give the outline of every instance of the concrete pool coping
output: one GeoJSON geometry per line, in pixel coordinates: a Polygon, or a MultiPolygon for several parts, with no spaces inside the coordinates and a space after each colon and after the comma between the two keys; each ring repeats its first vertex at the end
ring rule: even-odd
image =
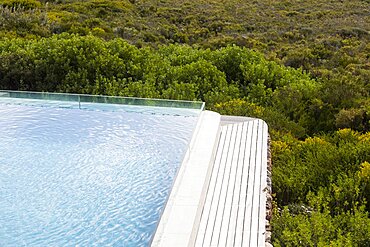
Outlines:
{"type": "Polygon", "coordinates": [[[195,241],[197,231],[196,227],[200,225],[201,211],[205,200],[206,190],[205,184],[207,184],[209,179],[215,152],[219,136],[221,119],[221,115],[217,113],[209,111],[203,111],[201,114],[189,147],[186,153],[163,213],[158,226],[151,245],[152,247],[165,246],[185,246],[192,245],[195,241]]]}

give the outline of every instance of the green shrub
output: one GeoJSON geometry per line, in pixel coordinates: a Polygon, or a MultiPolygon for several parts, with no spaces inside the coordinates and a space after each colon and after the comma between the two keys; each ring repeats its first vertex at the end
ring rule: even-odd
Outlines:
{"type": "Polygon", "coordinates": [[[32,9],[41,7],[41,3],[39,1],[35,0],[0,0],[0,5],[4,7],[7,7],[15,9],[16,8],[32,9]]]}

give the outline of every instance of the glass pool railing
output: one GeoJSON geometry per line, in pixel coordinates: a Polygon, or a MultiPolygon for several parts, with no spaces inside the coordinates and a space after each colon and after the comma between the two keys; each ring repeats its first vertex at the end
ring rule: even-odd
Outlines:
{"type": "Polygon", "coordinates": [[[7,98],[15,98],[24,99],[39,100],[60,101],[73,102],[77,103],[80,108],[87,103],[112,104],[140,106],[164,107],[193,109],[203,111],[205,106],[204,102],[194,101],[173,100],[141,98],[129,97],[108,96],[96,95],[77,94],[59,93],[40,92],[20,91],[0,90],[0,97],[7,98]]]}

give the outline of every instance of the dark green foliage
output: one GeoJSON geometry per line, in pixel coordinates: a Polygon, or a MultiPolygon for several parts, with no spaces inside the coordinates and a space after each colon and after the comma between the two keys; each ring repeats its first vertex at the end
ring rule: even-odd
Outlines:
{"type": "Polygon", "coordinates": [[[330,213],[329,209],[326,207],[321,211],[317,211],[316,208],[308,208],[300,205],[301,212],[295,212],[286,206],[280,214],[276,213],[273,223],[274,229],[273,234],[274,246],[285,246],[289,247],[302,246],[339,246],[347,247],[356,246],[367,247],[370,239],[370,221],[369,216],[363,207],[357,207],[352,213],[348,212],[333,216],[330,213]]]}
{"type": "Polygon", "coordinates": [[[40,91],[53,91],[133,96],[142,97],[153,97],[192,100],[202,100],[211,103],[225,101],[237,96],[239,90],[236,85],[229,85],[225,77],[225,73],[221,71],[210,61],[199,59],[199,55],[204,51],[194,51],[195,59],[184,55],[184,60],[180,62],[171,61],[177,52],[188,51],[189,47],[174,46],[168,57],[163,57],[163,53],[169,52],[166,46],[157,52],[148,48],[139,49],[120,39],[115,39],[108,42],[92,36],[81,37],[66,34],[33,41],[18,39],[0,42],[0,89],[16,89],[40,91]]]}
{"type": "Polygon", "coordinates": [[[332,179],[336,180],[338,176],[354,174],[359,171],[361,163],[370,159],[370,143],[368,139],[348,129],[343,129],[332,134],[319,137],[308,138],[304,141],[298,141],[293,139],[289,141],[273,141],[272,146],[273,154],[276,158],[274,161],[274,185],[276,188],[277,198],[279,205],[286,205],[292,202],[304,202],[309,191],[314,192],[320,187],[328,187],[332,179]]]}
{"type": "Polygon", "coordinates": [[[368,213],[370,209],[370,195],[369,191],[370,177],[370,166],[367,161],[370,157],[370,141],[369,134],[361,134],[347,129],[343,129],[332,134],[319,137],[309,138],[304,141],[298,141],[293,138],[272,142],[274,162],[273,176],[277,202],[282,206],[286,205],[281,212],[276,212],[273,221],[275,246],[295,246],[299,245],[308,246],[367,246],[370,240],[370,219],[368,213]]]}

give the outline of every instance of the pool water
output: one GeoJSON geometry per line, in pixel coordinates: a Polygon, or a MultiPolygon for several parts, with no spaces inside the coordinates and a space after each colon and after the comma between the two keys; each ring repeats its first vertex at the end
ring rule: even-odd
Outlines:
{"type": "Polygon", "coordinates": [[[96,104],[91,103],[82,108],[69,102],[0,98],[0,246],[148,246],[154,233],[177,172],[197,121],[197,114],[192,110],[155,107],[96,104]]]}

